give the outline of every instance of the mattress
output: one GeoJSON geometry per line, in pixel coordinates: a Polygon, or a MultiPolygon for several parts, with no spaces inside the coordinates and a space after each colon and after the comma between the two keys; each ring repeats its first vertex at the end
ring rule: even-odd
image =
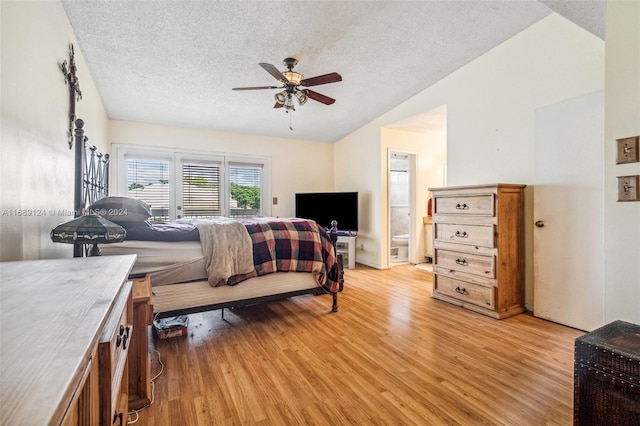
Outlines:
{"type": "Polygon", "coordinates": [[[176,283],[199,280],[207,280],[207,274],[201,245],[199,241],[170,242],[144,241],[131,240],[120,243],[100,245],[102,255],[137,254],[137,259],[131,273],[136,274],[149,274],[153,287],[176,283]]]}
{"type": "Polygon", "coordinates": [[[154,313],[166,312],[170,311],[188,309],[240,300],[255,298],[315,288],[319,288],[316,278],[316,274],[300,272],[279,272],[246,280],[234,286],[225,286],[211,287],[207,280],[159,286],[153,288],[154,313]]]}

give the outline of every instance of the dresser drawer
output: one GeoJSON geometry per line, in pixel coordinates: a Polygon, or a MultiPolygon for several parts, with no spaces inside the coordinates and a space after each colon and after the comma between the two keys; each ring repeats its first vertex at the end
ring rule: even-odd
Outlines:
{"type": "Polygon", "coordinates": [[[483,286],[453,279],[439,275],[435,275],[434,284],[434,292],[459,300],[462,302],[469,303],[490,309],[494,309],[495,292],[495,288],[491,286],[483,286]]]}
{"type": "Polygon", "coordinates": [[[128,391],[128,382],[127,359],[133,327],[131,324],[132,316],[131,282],[127,282],[124,286],[114,305],[111,313],[100,337],[98,347],[99,371],[99,382],[101,398],[100,414],[103,424],[112,424],[114,417],[123,412],[123,417],[128,412],[126,404],[122,405],[122,394],[128,391]]]}
{"type": "Polygon", "coordinates": [[[435,241],[453,242],[462,244],[480,246],[493,248],[495,245],[494,233],[494,225],[471,225],[463,224],[441,223],[435,223],[435,241]]]}
{"type": "Polygon", "coordinates": [[[491,278],[495,278],[495,256],[487,256],[444,250],[436,250],[436,262],[437,266],[454,271],[459,271],[491,278]]]}
{"type": "Polygon", "coordinates": [[[494,201],[493,194],[487,194],[485,195],[453,196],[449,197],[445,196],[435,198],[434,214],[454,214],[471,215],[494,216],[494,201]]]}

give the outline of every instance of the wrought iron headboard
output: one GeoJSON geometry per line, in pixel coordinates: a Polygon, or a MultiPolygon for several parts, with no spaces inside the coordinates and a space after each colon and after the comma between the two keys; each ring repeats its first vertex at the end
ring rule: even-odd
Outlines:
{"type": "MultiPolygon", "coordinates": [[[[75,119],[75,162],[74,195],[74,207],[75,217],[78,217],[88,212],[89,206],[96,201],[109,195],[109,168],[110,158],[109,154],[103,154],[98,151],[97,148],[89,143],[84,131],[84,121],[81,119],[75,119]]],[[[87,252],[88,247],[76,244],[74,247],[74,257],[83,257],[87,252]]]]}

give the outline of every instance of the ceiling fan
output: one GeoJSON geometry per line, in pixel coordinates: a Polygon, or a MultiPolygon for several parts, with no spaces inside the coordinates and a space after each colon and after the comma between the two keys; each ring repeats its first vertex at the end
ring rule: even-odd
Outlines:
{"type": "Polygon", "coordinates": [[[304,105],[309,98],[326,105],[332,105],[336,100],[305,87],[314,86],[342,81],[341,75],[335,72],[305,79],[302,74],[292,71],[298,62],[295,58],[287,57],[283,62],[288,71],[279,71],[274,65],[266,63],[258,63],[261,67],[279,81],[280,85],[274,86],[240,87],[231,89],[236,91],[245,90],[284,89],[275,95],[276,102],[273,108],[285,108],[286,112],[295,110],[294,103],[294,96],[298,101],[299,105],[304,105]]]}

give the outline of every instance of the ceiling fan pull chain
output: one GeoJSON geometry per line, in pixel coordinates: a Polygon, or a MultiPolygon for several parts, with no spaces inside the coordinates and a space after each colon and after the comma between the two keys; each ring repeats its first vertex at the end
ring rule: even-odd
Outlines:
{"type": "Polygon", "coordinates": [[[288,111],[287,111],[289,114],[290,120],[290,124],[289,128],[292,132],[293,131],[292,124],[292,113],[288,111]]]}

